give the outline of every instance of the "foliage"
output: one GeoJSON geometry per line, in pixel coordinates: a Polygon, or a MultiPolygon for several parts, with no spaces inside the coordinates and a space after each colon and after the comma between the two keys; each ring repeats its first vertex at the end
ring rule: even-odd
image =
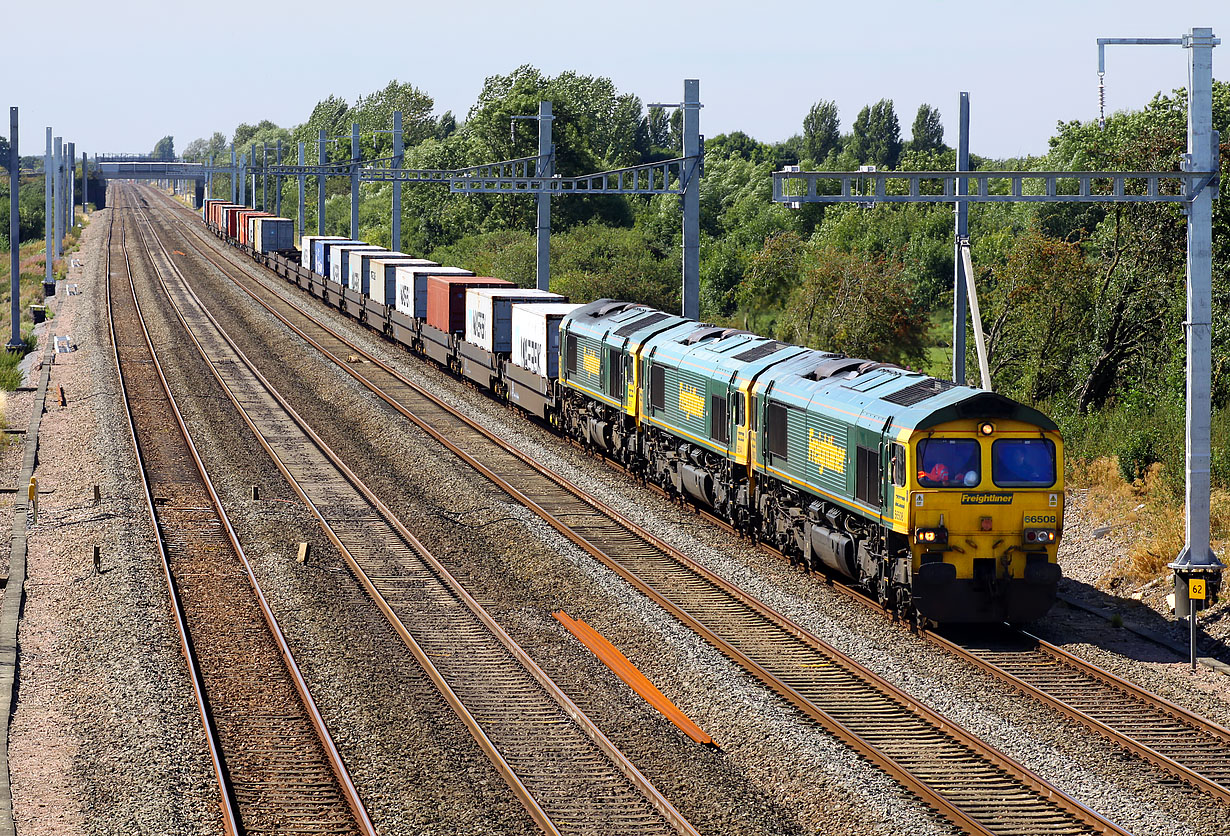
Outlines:
{"type": "Polygon", "coordinates": [[[153,159],[158,160],[175,160],[174,141],[173,137],[168,135],[160,139],[155,145],[152,152],[153,159]]]}
{"type": "Polygon", "coordinates": [[[830,153],[838,150],[840,141],[838,109],[834,101],[822,100],[811,107],[803,122],[803,145],[807,158],[817,162],[822,162],[827,159],[830,153]]]}
{"type": "Polygon", "coordinates": [[[944,149],[944,130],[939,110],[925,103],[919,106],[912,128],[912,139],[909,145],[910,151],[923,152],[939,151],[944,149]]]}
{"type": "Polygon", "coordinates": [[[927,323],[926,313],[915,301],[911,287],[903,277],[901,265],[863,253],[842,251],[833,247],[803,241],[795,233],[787,232],[770,237],[761,251],[753,259],[748,275],[738,292],[740,304],[750,313],[782,312],[772,325],[777,338],[826,350],[900,363],[920,363],[923,357],[927,323]]]}
{"type": "Polygon", "coordinates": [[[895,168],[902,151],[899,123],[891,99],[881,99],[876,104],[863,107],[854,123],[848,149],[861,164],[875,165],[881,168],[895,168]]]}

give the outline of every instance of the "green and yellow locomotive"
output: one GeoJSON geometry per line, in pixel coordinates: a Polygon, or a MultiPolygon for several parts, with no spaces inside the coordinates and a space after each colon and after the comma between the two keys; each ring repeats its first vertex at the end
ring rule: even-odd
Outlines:
{"type": "Polygon", "coordinates": [[[1060,572],[1056,556],[1063,515],[1062,444],[1056,425],[1040,412],[996,394],[939,380],[895,366],[831,354],[697,322],[635,304],[601,300],[570,313],[561,324],[560,420],[562,429],[672,492],[688,497],[809,568],[834,570],[863,584],[898,613],[938,622],[1033,621],[1054,603],[1060,572]]]}

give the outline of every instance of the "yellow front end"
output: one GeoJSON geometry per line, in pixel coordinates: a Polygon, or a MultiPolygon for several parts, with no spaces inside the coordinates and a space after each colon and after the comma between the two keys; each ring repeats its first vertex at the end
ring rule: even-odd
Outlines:
{"type": "Polygon", "coordinates": [[[901,504],[906,504],[907,532],[912,553],[915,603],[921,614],[938,621],[1032,621],[1044,615],[1054,601],[1060,574],[1056,556],[1063,522],[1063,474],[1062,441],[1059,435],[1019,421],[953,421],[919,432],[904,431],[898,441],[907,452],[908,496],[893,497],[898,522],[901,504]]]}

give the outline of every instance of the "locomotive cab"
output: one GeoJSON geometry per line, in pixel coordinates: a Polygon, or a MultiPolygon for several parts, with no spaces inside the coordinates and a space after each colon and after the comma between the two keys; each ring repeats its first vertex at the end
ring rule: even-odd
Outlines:
{"type": "Polygon", "coordinates": [[[943,423],[922,431],[902,432],[897,449],[904,453],[908,478],[908,529],[913,571],[914,603],[921,615],[939,622],[1002,620],[1018,623],[1032,621],[1044,615],[1054,601],[1060,573],[1056,555],[1063,522],[1062,442],[1058,433],[1022,421],[962,419],[943,423]]]}

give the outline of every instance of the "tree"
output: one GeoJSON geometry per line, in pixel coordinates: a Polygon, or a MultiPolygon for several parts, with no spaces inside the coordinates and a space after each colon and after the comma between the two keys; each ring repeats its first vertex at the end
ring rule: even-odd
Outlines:
{"type": "Polygon", "coordinates": [[[7,169],[9,164],[10,150],[10,144],[7,138],[0,136],[0,168],[7,169]]]}
{"type": "Polygon", "coordinates": [[[159,140],[153,148],[152,157],[157,160],[175,160],[174,143],[173,137],[168,135],[159,140]]]}
{"type": "Polygon", "coordinates": [[[402,114],[403,141],[406,146],[413,146],[436,133],[436,124],[432,114],[434,99],[411,84],[393,80],[382,89],[366,96],[360,96],[349,114],[349,120],[360,124],[362,154],[372,159],[391,156],[393,143],[392,130],[394,112],[400,110],[402,114]]]}
{"type": "Polygon", "coordinates": [[[664,108],[658,107],[652,107],[648,109],[647,126],[652,147],[664,149],[668,147],[670,142],[670,124],[664,108]]]}
{"type": "Polygon", "coordinates": [[[445,140],[456,131],[458,127],[455,117],[451,110],[447,110],[437,120],[434,133],[434,137],[439,140],[445,140]]]}
{"type": "Polygon", "coordinates": [[[811,107],[803,122],[803,141],[805,152],[810,159],[817,163],[823,162],[828,156],[830,152],[838,148],[839,140],[839,125],[838,110],[834,101],[822,100],[811,107]]]}
{"type": "Polygon", "coordinates": [[[944,130],[939,110],[923,102],[919,107],[912,128],[912,140],[910,144],[910,150],[920,152],[940,151],[944,149],[944,130]]]}
{"type": "Polygon", "coordinates": [[[850,149],[861,164],[873,164],[881,168],[892,168],[896,166],[902,150],[899,125],[892,100],[883,98],[875,104],[863,107],[854,123],[850,149]]]}

